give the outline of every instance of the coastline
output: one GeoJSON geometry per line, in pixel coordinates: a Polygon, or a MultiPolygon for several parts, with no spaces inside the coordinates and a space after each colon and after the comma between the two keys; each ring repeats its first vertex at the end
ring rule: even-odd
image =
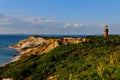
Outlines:
{"type": "Polygon", "coordinates": [[[90,40],[86,38],[77,38],[69,37],[55,38],[47,38],[41,37],[31,36],[25,39],[21,40],[15,44],[11,45],[5,48],[8,48],[16,50],[16,53],[18,54],[13,55],[12,59],[8,62],[3,65],[3,66],[7,64],[9,64],[16,61],[20,60],[21,57],[25,56],[36,55],[40,55],[48,52],[60,45],[75,44],[76,44],[80,43],[85,42],[90,40]]]}
{"type": "Polygon", "coordinates": [[[11,61],[9,62],[14,62],[18,60],[19,60],[19,59],[21,56],[20,50],[17,49],[13,47],[13,45],[12,45],[7,48],[13,49],[17,51],[17,55],[14,55],[11,61]]]}
{"type": "Polygon", "coordinates": [[[6,63],[5,63],[1,65],[0,66],[1,67],[2,67],[6,65],[19,60],[21,56],[20,51],[12,47],[12,45],[5,48],[16,50],[17,55],[13,55],[12,59],[6,63]]]}

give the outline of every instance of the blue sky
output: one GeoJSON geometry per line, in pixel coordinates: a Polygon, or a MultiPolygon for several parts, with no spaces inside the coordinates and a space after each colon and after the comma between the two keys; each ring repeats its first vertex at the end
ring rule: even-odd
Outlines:
{"type": "Polygon", "coordinates": [[[0,34],[102,34],[103,32],[104,26],[105,24],[109,25],[109,30],[110,34],[120,34],[120,10],[120,0],[0,0],[0,34]]]}

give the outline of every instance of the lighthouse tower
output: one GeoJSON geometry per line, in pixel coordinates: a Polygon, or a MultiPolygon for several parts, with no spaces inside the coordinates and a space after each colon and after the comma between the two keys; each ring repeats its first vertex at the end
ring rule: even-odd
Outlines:
{"type": "Polygon", "coordinates": [[[108,35],[108,33],[109,29],[108,31],[108,27],[109,26],[105,25],[104,30],[104,37],[107,37],[108,35]]]}

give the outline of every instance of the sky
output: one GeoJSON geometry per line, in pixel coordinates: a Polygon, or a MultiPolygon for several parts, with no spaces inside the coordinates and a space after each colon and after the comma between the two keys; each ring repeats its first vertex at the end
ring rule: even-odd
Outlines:
{"type": "Polygon", "coordinates": [[[107,25],[109,26],[109,33],[112,34],[120,34],[120,4],[120,0],[0,0],[0,34],[75,34],[79,35],[84,34],[92,35],[99,34],[103,34],[104,26],[107,25]]]}

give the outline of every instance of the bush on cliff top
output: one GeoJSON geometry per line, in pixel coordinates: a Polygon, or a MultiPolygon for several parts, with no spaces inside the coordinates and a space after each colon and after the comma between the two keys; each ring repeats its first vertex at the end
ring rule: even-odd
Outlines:
{"type": "Polygon", "coordinates": [[[107,38],[99,37],[95,36],[97,37],[92,36],[94,37],[87,37],[91,40],[88,42],[73,45],[71,44],[67,45],[63,45],[59,46],[53,50],[45,54],[38,56],[33,55],[33,56],[26,57],[19,61],[15,62],[12,63],[0,68],[0,78],[11,78],[14,80],[45,80],[52,76],[55,78],[53,79],[62,80],[71,80],[96,79],[120,79],[120,56],[120,37],[118,36],[111,36],[107,38]]]}

